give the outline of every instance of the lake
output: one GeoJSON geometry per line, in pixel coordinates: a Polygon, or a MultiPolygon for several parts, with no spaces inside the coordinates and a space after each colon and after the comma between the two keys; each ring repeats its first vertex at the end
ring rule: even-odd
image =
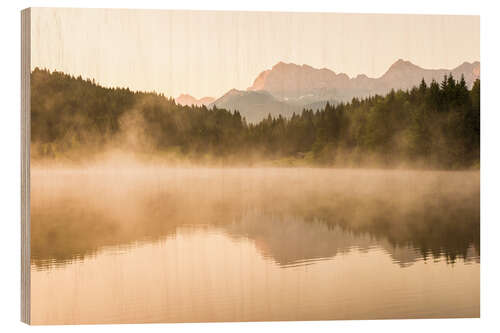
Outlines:
{"type": "Polygon", "coordinates": [[[47,168],[37,167],[31,169],[31,311],[33,324],[246,321],[417,318],[478,317],[480,313],[480,179],[478,171],[355,170],[310,168],[176,168],[142,165],[126,167],[47,168]]]}

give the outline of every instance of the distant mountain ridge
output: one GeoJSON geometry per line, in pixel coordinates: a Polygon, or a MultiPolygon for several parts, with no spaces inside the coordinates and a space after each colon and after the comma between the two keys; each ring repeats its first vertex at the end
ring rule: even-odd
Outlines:
{"type": "Polygon", "coordinates": [[[279,62],[271,68],[260,73],[254,81],[252,86],[245,91],[233,89],[218,99],[209,104],[208,107],[216,106],[230,110],[237,110],[250,122],[258,122],[270,114],[274,116],[281,115],[287,117],[296,112],[301,112],[302,108],[315,109],[323,108],[326,103],[347,102],[356,97],[361,98],[377,94],[384,95],[392,89],[409,89],[420,84],[422,78],[429,84],[433,79],[440,82],[445,75],[451,74],[458,79],[463,75],[468,87],[472,87],[474,81],[480,77],[480,65],[478,61],[472,63],[466,62],[451,70],[443,69],[425,69],[405,60],[399,59],[379,78],[371,78],[363,74],[351,78],[342,72],[338,74],[331,70],[326,68],[317,69],[307,65],[279,62]]]}
{"type": "Polygon", "coordinates": [[[419,84],[423,77],[428,83],[433,79],[440,82],[444,76],[451,73],[454,77],[459,78],[463,74],[469,88],[480,75],[480,65],[478,61],[472,63],[466,62],[453,69],[425,69],[402,59],[398,59],[380,78],[371,78],[363,74],[351,78],[343,73],[337,74],[333,71],[326,68],[318,69],[305,65],[288,64],[281,62],[275,65],[269,70],[265,70],[258,75],[252,86],[246,90],[251,91],[265,90],[280,100],[304,104],[327,100],[348,101],[355,97],[363,97],[376,94],[384,94],[393,89],[408,89],[419,84]],[[300,103],[301,99],[305,103],[300,103]]]}

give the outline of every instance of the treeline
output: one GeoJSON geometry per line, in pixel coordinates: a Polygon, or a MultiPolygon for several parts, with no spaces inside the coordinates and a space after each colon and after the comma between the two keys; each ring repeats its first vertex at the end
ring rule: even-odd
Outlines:
{"type": "Polygon", "coordinates": [[[480,138],[480,80],[476,81],[469,90],[463,78],[458,81],[450,75],[441,82],[422,83],[408,91],[392,91],[385,96],[375,96],[335,105],[327,104],[323,110],[305,110],[289,118],[269,116],[257,124],[247,124],[238,111],[230,112],[223,109],[177,105],[173,99],[154,93],[135,92],[120,88],[104,88],[91,81],[57,72],[35,69],[31,76],[31,133],[33,158],[72,158],[101,151],[109,146],[118,145],[126,149],[160,154],[164,153],[199,162],[208,161],[248,163],[267,162],[292,165],[393,166],[404,164],[436,168],[466,168],[479,166],[480,138]]]}

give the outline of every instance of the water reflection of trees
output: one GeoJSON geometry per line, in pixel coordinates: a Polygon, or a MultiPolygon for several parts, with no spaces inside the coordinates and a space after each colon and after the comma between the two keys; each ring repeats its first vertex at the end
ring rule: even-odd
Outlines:
{"type": "Polygon", "coordinates": [[[330,257],[354,247],[364,248],[376,245],[381,246],[394,256],[406,256],[409,262],[418,258],[445,258],[449,262],[468,258],[471,246],[479,256],[479,177],[477,173],[429,173],[365,172],[314,170],[227,171],[214,169],[195,172],[142,172],[120,177],[107,174],[55,174],[33,179],[31,215],[32,220],[31,245],[33,263],[39,267],[61,264],[93,255],[103,247],[114,246],[133,246],[138,242],[150,242],[175,234],[179,227],[194,225],[216,228],[230,235],[248,237],[269,256],[282,265],[322,257],[330,257]]]}
{"type": "Polygon", "coordinates": [[[480,254],[480,245],[479,202],[457,202],[447,199],[442,199],[438,205],[426,203],[418,210],[413,209],[405,212],[391,210],[391,204],[380,200],[371,203],[357,200],[358,209],[367,210],[374,212],[367,215],[363,223],[357,224],[349,223],[348,217],[339,218],[334,210],[324,212],[320,219],[331,226],[338,226],[357,235],[368,234],[379,240],[387,240],[392,247],[410,247],[418,249],[424,259],[431,257],[436,259],[442,256],[452,263],[458,258],[467,259],[470,248],[473,247],[475,253],[480,254]]]}

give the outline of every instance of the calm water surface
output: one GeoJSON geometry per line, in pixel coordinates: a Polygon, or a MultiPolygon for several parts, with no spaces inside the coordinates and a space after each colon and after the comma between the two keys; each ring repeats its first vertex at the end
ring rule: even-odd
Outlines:
{"type": "Polygon", "coordinates": [[[80,169],[33,169],[31,174],[32,264],[31,290],[32,323],[39,324],[294,320],[401,318],[454,317],[479,317],[479,172],[440,172],[310,169],[222,169],[141,167],[116,169],[107,167],[80,169]]]}

